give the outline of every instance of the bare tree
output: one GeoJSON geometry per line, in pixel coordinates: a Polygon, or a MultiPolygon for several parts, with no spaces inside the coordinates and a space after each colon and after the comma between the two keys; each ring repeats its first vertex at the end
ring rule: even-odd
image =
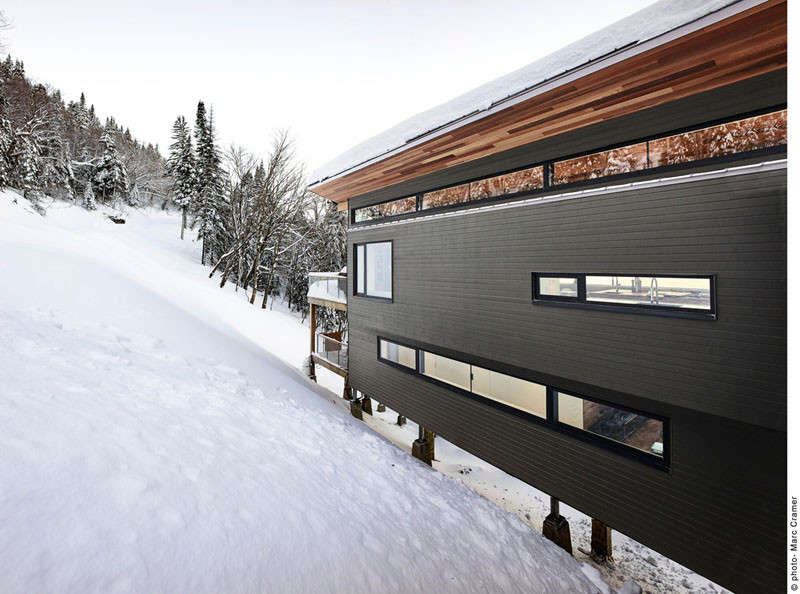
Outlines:
{"type": "Polygon", "coordinates": [[[212,271],[212,275],[224,261],[226,265],[221,279],[220,287],[224,286],[230,273],[234,271],[235,265],[236,279],[236,291],[243,282],[243,277],[247,259],[247,248],[255,231],[251,228],[250,221],[253,214],[254,197],[258,167],[257,159],[243,148],[232,144],[225,155],[226,168],[229,174],[228,191],[230,202],[230,217],[229,226],[232,241],[232,245],[220,258],[217,264],[212,271]]]}
{"type": "Polygon", "coordinates": [[[292,245],[303,240],[303,235],[297,229],[297,218],[303,214],[308,202],[303,169],[295,155],[293,146],[284,130],[275,135],[268,161],[263,167],[253,167],[254,159],[241,149],[235,149],[229,152],[228,159],[236,172],[230,186],[231,219],[229,225],[233,236],[231,244],[220,257],[210,275],[223,268],[221,283],[223,287],[232,272],[236,271],[238,283],[246,289],[251,286],[250,302],[254,303],[259,284],[264,286],[264,297],[261,308],[266,308],[268,298],[273,288],[276,266],[292,245]]]}

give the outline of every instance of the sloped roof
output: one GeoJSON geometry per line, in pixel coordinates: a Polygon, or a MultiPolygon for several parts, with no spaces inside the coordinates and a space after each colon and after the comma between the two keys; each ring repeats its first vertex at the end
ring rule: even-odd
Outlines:
{"type": "Polygon", "coordinates": [[[356,169],[435,131],[466,117],[489,111],[500,103],[548,80],[557,77],[623,48],[638,45],[738,2],[749,6],[758,5],[759,1],[731,0],[661,0],[638,12],[565,47],[541,59],[433,108],[416,115],[357,145],[313,172],[311,177],[313,185],[356,169]]]}

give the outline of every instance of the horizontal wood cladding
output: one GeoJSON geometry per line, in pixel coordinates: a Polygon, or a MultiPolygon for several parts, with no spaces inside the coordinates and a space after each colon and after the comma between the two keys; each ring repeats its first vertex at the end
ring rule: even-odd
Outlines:
{"type": "MultiPolygon", "coordinates": [[[[353,209],[390,199],[417,193],[539,163],[592,152],[611,146],[627,144],[634,140],[664,136],[676,130],[703,127],[705,122],[722,121],[785,105],[787,100],[787,75],[786,68],[773,72],[638,112],[545,139],[387,187],[352,198],[350,202],[353,209]]],[[[641,178],[663,176],[663,172],[657,169],[641,178]]],[[[704,169],[718,169],[720,165],[708,165],[704,169]]],[[[604,185],[607,180],[597,180],[604,185]]]]}
{"type": "MultiPolygon", "coordinates": [[[[353,297],[349,304],[350,327],[408,338],[500,361],[539,373],[778,430],[786,430],[786,184],[785,169],[530,205],[351,231],[350,243],[393,239],[393,304],[384,304],[353,297]],[[531,272],[581,272],[601,274],[715,274],[718,320],[709,321],[541,306],[531,302],[531,272]]],[[[351,372],[357,377],[359,361],[353,360],[351,372]]]]}
{"type": "MultiPolygon", "coordinates": [[[[373,332],[359,328],[351,330],[351,385],[475,455],[716,582],[740,594],[780,591],[784,581],[786,433],[664,405],[657,411],[670,418],[672,430],[672,470],[669,474],[486,404],[479,399],[466,397],[376,361],[373,332]]],[[[573,546],[588,547],[588,543],[573,542],[573,546]]]]}
{"type": "Polygon", "coordinates": [[[315,193],[337,202],[410,179],[479,159],[500,152],[738,82],[786,67],[787,53],[786,2],[773,0],[646,52],[600,70],[491,115],[465,125],[356,171],[317,185],[312,189],[315,193]]]}
{"type": "Polygon", "coordinates": [[[740,594],[779,591],[783,586],[786,442],[786,171],[782,169],[574,198],[350,231],[349,242],[393,240],[393,303],[351,297],[349,303],[351,385],[468,451],[740,594]],[[461,394],[378,361],[376,354],[377,335],[409,341],[486,367],[670,419],[671,467],[668,473],[543,425],[480,398],[461,394]],[[531,303],[532,271],[549,272],[715,274],[718,320],[709,321],[541,306],[531,303]]]}

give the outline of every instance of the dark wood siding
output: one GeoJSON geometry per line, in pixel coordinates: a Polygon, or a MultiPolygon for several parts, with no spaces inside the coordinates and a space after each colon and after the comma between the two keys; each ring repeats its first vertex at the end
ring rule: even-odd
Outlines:
{"type": "Polygon", "coordinates": [[[786,314],[785,169],[504,209],[478,212],[350,232],[350,241],[394,240],[394,305],[387,308],[353,297],[349,315],[352,327],[375,327],[397,335],[445,347],[463,346],[460,350],[546,374],[639,395],[676,405],[775,429],[785,430],[786,314]],[[531,275],[532,271],[634,274],[716,274],[718,320],[708,321],[548,307],[531,303],[531,275]]]}
{"type": "Polygon", "coordinates": [[[777,591],[783,579],[786,415],[786,173],[781,169],[576,198],[356,230],[349,233],[349,243],[393,239],[393,303],[350,297],[350,383],[471,452],[737,592],[777,591]],[[527,377],[670,418],[672,431],[672,465],[669,474],[547,428],[473,398],[462,396],[376,361],[376,336],[380,334],[430,344],[510,366],[527,377]],[[708,321],[540,306],[531,302],[531,271],[558,272],[716,274],[718,320],[708,321]]]}

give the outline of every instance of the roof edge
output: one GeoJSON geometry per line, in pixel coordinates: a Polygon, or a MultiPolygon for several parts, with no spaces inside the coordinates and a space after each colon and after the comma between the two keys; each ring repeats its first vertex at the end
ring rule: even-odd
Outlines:
{"type": "Polygon", "coordinates": [[[655,48],[768,2],[770,0],[740,0],[644,41],[634,43],[614,50],[605,55],[569,70],[495,102],[486,109],[468,114],[408,140],[402,145],[347,168],[337,173],[309,183],[308,188],[312,191],[332,181],[346,176],[436,138],[460,127],[488,117],[515,105],[562,86],[589,74],[621,62],[655,48]]]}

